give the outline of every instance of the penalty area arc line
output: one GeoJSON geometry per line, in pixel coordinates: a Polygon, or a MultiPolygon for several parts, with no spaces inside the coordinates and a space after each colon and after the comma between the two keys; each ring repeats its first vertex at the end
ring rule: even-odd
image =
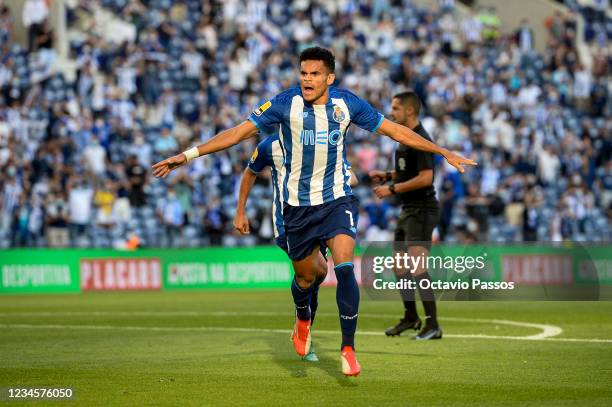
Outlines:
{"type": "MultiPolygon", "coordinates": [[[[136,317],[149,316],[242,316],[248,315],[255,316],[291,316],[292,314],[280,312],[254,311],[179,311],[68,311],[40,311],[42,312],[33,311],[31,312],[0,312],[0,317],[11,316],[47,316],[51,317],[68,316],[132,316],[136,317]]],[[[539,329],[541,332],[537,334],[526,336],[517,336],[514,338],[522,338],[536,340],[551,338],[560,335],[563,331],[560,327],[553,325],[498,319],[489,319],[454,317],[439,317],[440,320],[475,323],[515,326],[517,327],[539,329]]],[[[364,313],[359,316],[362,318],[373,318],[388,319],[395,318],[396,315],[371,313],[364,313]]],[[[473,337],[509,338],[513,336],[480,335],[461,335],[456,337],[462,338],[473,337]]],[[[337,317],[337,314],[331,313],[320,312],[316,314],[322,317],[337,317]]],[[[445,336],[452,337],[452,334],[445,336]]]]}

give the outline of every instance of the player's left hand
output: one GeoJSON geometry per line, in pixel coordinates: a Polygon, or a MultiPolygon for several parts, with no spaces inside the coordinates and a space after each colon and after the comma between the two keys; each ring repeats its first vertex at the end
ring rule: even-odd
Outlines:
{"type": "Polygon", "coordinates": [[[378,186],[373,189],[373,190],[375,194],[378,198],[384,198],[392,195],[390,188],[388,185],[381,185],[383,186],[378,186]]]}
{"type": "Polygon", "coordinates": [[[249,221],[245,213],[237,213],[236,214],[233,221],[233,225],[236,230],[241,234],[243,235],[250,234],[250,226],[249,221]]]}
{"type": "Polygon", "coordinates": [[[466,158],[458,154],[448,151],[444,156],[448,163],[457,169],[460,173],[464,173],[465,169],[464,170],[463,165],[472,165],[474,166],[478,164],[474,160],[466,158]]]}

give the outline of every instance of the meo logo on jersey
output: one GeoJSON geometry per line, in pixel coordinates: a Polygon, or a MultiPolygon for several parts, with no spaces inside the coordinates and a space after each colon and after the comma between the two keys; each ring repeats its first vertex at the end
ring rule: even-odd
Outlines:
{"type": "Polygon", "coordinates": [[[310,145],[319,144],[326,144],[328,143],[335,146],[337,144],[341,134],[340,130],[333,130],[331,133],[325,130],[316,132],[316,138],[314,130],[302,129],[300,133],[300,143],[306,146],[310,145]]]}
{"type": "Polygon", "coordinates": [[[253,112],[256,116],[261,116],[271,105],[271,101],[268,101],[263,104],[257,109],[253,112]]]}
{"type": "Polygon", "coordinates": [[[344,112],[343,111],[339,106],[335,105],[334,106],[333,120],[339,123],[340,123],[345,120],[346,117],[344,112]]]}

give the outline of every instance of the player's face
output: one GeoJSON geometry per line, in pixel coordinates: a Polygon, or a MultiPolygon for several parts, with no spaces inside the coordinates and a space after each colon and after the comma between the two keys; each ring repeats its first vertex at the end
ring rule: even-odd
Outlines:
{"type": "Polygon", "coordinates": [[[300,82],[303,99],[307,102],[315,104],[326,103],[327,101],[327,88],[333,84],[335,77],[334,73],[330,73],[328,69],[322,61],[316,60],[307,60],[301,62],[300,69],[300,82]]]}
{"type": "Polygon", "coordinates": [[[398,98],[393,98],[391,106],[391,113],[390,115],[392,120],[397,123],[402,124],[406,122],[408,115],[405,105],[404,107],[398,98]]]}

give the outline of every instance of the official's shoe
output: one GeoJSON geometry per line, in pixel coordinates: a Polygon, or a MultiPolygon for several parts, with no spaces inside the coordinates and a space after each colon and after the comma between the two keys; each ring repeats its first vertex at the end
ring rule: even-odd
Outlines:
{"type": "Polygon", "coordinates": [[[405,318],[402,318],[399,323],[385,330],[385,334],[388,336],[398,336],[406,330],[411,329],[417,331],[421,328],[422,324],[421,320],[418,318],[415,320],[410,321],[405,318]]]}
{"type": "Polygon", "coordinates": [[[421,331],[420,333],[412,338],[414,340],[427,340],[442,339],[442,330],[438,327],[434,328],[426,325],[421,331]]]}
{"type": "Polygon", "coordinates": [[[296,317],[296,321],[294,327],[293,333],[291,338],[296,352],[300,357],[305,357],[309,353],[311,345],[311,341],[310,328],[311,323],[310,320],[301,320],[296,317]]]}
{"type": "Polygon", "coordinates": [[[314,345],[311,343],[310,349],[308,353],[303,358],[302,356],[302,360],[309,362],[319,362],[319,359],[315,352],[314,345]]]}
{"type": "Polygon", "coordinates": [[[361,368],[356,358],[354,349],[350,346],[344,346],[341,351],[342,373],[346,376],[356,376],[360,374],[361,368]]]}

